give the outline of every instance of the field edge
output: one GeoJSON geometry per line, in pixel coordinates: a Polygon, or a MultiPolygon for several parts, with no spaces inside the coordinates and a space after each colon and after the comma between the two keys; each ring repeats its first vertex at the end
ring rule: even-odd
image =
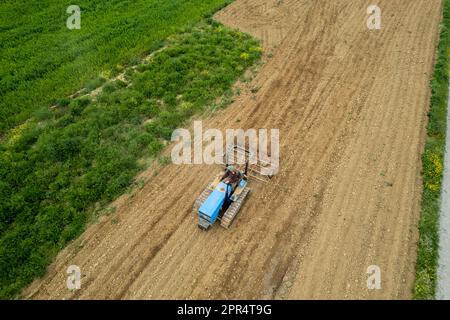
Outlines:
{"type": "Polygon", "coordinates": [[[431,82],[432,95],[430,101],[430,106],[428,117],[427,135],[422,160],[422,167],[423,188],[419,229],[420,234],[417,252],[416,277],[413,292],[413,299],[418,300],[435,299],[439,241],[439,221],[440,205],[446,135],[446,122],[448,98],[449,68],[450,64],[449,55],[450,41],[449,37],[450,25],[450,0],[444,0],[443,7],[443,16],[441,25],[440,38],[436,56],[436,61],[434,73],[431,82]]]}

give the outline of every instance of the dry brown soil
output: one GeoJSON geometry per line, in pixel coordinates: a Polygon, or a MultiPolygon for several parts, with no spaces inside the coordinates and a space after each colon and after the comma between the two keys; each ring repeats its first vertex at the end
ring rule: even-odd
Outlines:
{"type": "Polygon", "coordinates": [[[150,169],[143,175],[148,181],[134,196],[118,203],[117,212],[91,225],[80,238],[60,253],[44,278],[36,281],[24,291],[24,297],[37,299],[56,298],[107,299],[204,298],[278,298],[297,299],[336,298],[360,299],[367,298],[410,298],[414,279],[421,189],[420,170],[430,92],[428,83],[432,73],[442,5],[441,0],[377,0],[382,10],[382,30],[370,31],[366,26],[366,9],[374,1],[358,0],[238,0],[215,16],[218,20],[261,38],[268,57],[249,87],[260,89],[255,93],[243,92],[231,106],[204,119],[204,126],[211,128],[280,128],[281,146],[280,172],[266,185],[254,183],[249,198],[230,230],[216,226],[206,234],[197,228],[196,216],[192,209],[193,201],[219,170],[218,166],[187,166],[167,165],[154,176],[150,169]],[[66,270],[69,265],[79,265],[83,274],[81,290],[71,292],[66,287],[66,270]],[[378,265],[382,272],[382,290],[368,291],[366,283],[369,265],[378,265]]]}

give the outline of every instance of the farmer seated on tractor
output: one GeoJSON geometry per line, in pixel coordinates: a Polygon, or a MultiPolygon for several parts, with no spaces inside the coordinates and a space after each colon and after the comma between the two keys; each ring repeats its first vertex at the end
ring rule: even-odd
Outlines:
{"type": "Polygon", "coordinates": [[[238,182],[241,177],[241,173],[233,166],[228,166],[225,171],[225,173],[221,180],[225,183],[228,184],[234,184],[238,182]]]}

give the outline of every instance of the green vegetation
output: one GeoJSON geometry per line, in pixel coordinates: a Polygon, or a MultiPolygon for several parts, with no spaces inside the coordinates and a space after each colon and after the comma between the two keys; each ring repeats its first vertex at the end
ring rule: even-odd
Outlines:
{"type": "Polygon", "coordinates": [[[428,135],[423,156],[423,183],[422,210],[420,224],[420,235],[416,271],[416,281],[414,291],[414,299],[434,299],[435,297],[438,254],[439,234],[438,234],[441,186],[443,171],[443,161],[445,149],[447,105],[448,99],[450,33],[450,0],[444,0],[444,15],[435,70],[431,85],[432,89],[432,96],[429,114],[428,135]]]}
{"type": "MultiPolygon", "coordinates": [[[[227,4],[229,0],[82,0],[75,2],[81,9],[81,30],[69,30],[66,26],[66,20],[70,15],[66,13],[68,6],[75,3],[68,0],[50,0],[40,1],[18,0],[2,0],[0,4],[0,138],[5,134],[7,130],[23,123],[38,109],[43,109],[56,102],[58,98],[72,94],[103,71],[119,72],[123,64],[135,63],[142,57],[162,46],[167,37],[183,28],[194,25],[204,16],[227,4]]],[[[87,86],[96,85],[94,81],[87,86]]]]}
{"type": "MultiPolygon", "coordinates": [[[[169,159],[160,156],[160,152],[171,136],[173,130],[181,125],[193,115],[214,106],[218,97],[226,96],[235,80],[260,58],[261,52],[257,41],[239,32],[231,30],[208,19],[168,39],[165,49],[159,51],[148,61],[140,60],[135,67],[122,68],[127,82],[111,78],[104,80],[96,79],[90,82],[87,89],[99,88],[98,95],[86,95],[75,98],[63,98],[53,95],[59,103],[55,108],[43,108],[33,117],[11,130],[0,146],[0,298],[13,297],[36,276],[41,276],[57,252],[82,231],[92,212],[97,211],[123,192],[132,184],[133,178],[149,157],[156,159],[163,165],[168,163],[169,159]]],[[[162,1],[171,4],[171,11],[189,13],[189,7],[177,3],[184,1],[162,1]],[[174,8],[179,4],[183,9],[174,8]]],[[[189,1],[195,6],[204,7],[203,1],[189,1]]],[[[132,11],[137,17],[141,17],[141,13],[132,11]]],[[[171,16],[168,25],[174,23],[171,16]]],[[[134,25],[138,31],[142,27],[134,25]]],[[[155,49],[149,45],[148,51],[155,49]]]]}

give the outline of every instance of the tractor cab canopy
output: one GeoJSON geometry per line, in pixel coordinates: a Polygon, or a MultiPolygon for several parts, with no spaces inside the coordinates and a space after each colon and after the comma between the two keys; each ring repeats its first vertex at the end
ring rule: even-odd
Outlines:
{"type": "Polygon", "coordinates": [[[225,201],[227,192],[230,193],[231,191],[231,186],[224,183],[225,182],[220,182],[199,209],[199,213],[203,218],[207,220],[212,224],[214,224],[219,214],[221,208],[225,201]]]}

